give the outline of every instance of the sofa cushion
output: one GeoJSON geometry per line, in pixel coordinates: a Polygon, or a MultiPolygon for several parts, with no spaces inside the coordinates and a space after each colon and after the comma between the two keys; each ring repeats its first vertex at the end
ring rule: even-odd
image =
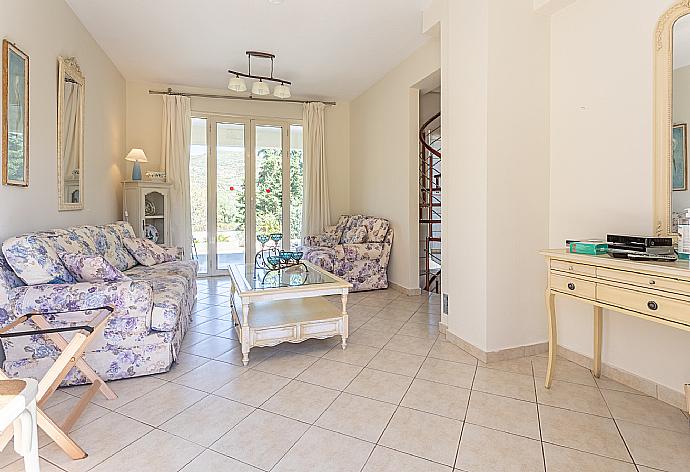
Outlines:
{"type": "Polygon", "coordinates": [[[114,266],[122,271],[127,270],[135,266],[137,262],[127,250],[124,246],[120,230],[114,225],[107,225],[103,226],[88,226],[84,227],[90,233],[92,238],[95,243],[98,253],[114,266]]]}
{"type": "Polygon", "coordinates": [[[383,243],[390,227],[390,224],[388,220],[382,218],[364,217],[361,224],[367,228],[367,237],[365,242],[376,243],[383,243]]]}
{"type": "MultiPolygon", "coordinates": [[[[341,245],[347,243],[353,239],[356,235],[364,217],[363,215],[353,215],[348,217],[343,229],[342,235],[340,241],[341,245]]],[[[342,223],[339,219],[339,225],[342,223]]]]}
{"type": "Polygon", "coordinates": [[[87,255],[72,253],[63,253],[59,255],[65,266],[78,282],[107,282],[120,281],[129,279],[123,273],[111,264],[101,255],[87,255]]]}
{"type": "Polygon", "coordinates": [[[125,272],[125,275],[135,280],[150,280],[157,277],[171,275],[181,276],[187,284],[188,289],[196,289],[196,278],[198,267],[197,261],[189,260],[177,261],[169,262],[148,267],[148,266],[139,265],[125,272]]]}
{"type": "Polygon", "coordinates": [[[361,244],[366,241],[368,232],[366,226],[359,226],[348,231],[343,235],[342,242],[344,244],[361,244]]]}
{"type": "Polygon", "coordinates": [[[175,256],[171,252],[147,239],[139,238],[125,238],[124,241],[125,246],[132,256],[141,264],[147,266],[151,266],[167,262],[171,262],[175,260],[175,256]]]}
{"type": "Polygon", "coordinates": [[[63,265],[56,251],[47,238],[40,236],[46,236],[50,233],[30,234],[10,238],[3,243],[2,250],[7,262],[16,274],[28,285],[67,283],[74,283],[75,279],[63,265]]]}
{"type": "Polygon", "coordinates": [[[48,236],[48,238],[58,253],[66,253],[88,255],[98,255],[98,251],[95,243],[87,229],[83,227],[75,227],[64,230],[56,230],[54,235],[48,236]]]}

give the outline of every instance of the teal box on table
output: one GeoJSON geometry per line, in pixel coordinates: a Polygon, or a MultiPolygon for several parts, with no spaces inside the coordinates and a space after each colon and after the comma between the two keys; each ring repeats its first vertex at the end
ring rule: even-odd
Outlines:
{"type": "Polygon", "coordinates": [[[569,251],[572,253],[584,254],[593,255],[599,255],[606,254],[608,250],[608,244],[604,242],[593,242],[577,241],[575,242],[571,242],[569,246],[569,251]]]}

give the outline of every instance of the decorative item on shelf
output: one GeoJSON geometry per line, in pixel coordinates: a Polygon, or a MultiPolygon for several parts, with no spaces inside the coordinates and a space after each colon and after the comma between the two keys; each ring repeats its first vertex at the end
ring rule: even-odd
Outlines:
{"type": "Polygon", "coordinates": [[[145,216],[152,216],[156,214],[156,209],[155,205],[152,201],[147,199],[146,201],[145,199],[145,216]]]}
{"type": "Polygon", "coordinates": [[[150,172],[146,172],[145,176],[148,181],[155,182],[166,182],[166,172],[164,171],[148,171],[150,172]]]}
{"type": "Polygon", "coordinates": [[[145,238],[155,243],[157,243],[159,238],[159,233],[157,229],[154,225],[148,224],[144,227],[144,230],[145,238]]]}
{"type": "Polygon", "coordinates": [[[132,177],[132,181],[138,181],[142,180],[142,177],[140,163],[143,162],[148,162],[145,154],[143,150],[137,148],[133,148],[124,159],[128,161],[134,162],[132,177]]]}
{"type": "Polygon", "coordinates": [[[263,96],[270,95],[271,91],[265,81],[279,83],[274,89],[273,95],[277,98],[282,99],[286,99],[291,97],[291,92],[289,86],[292,83],[284,79],[274,78],[273,73],[275,55],[270,53],[255,51],[245,51],[248,58],[248,73],[241,72],[228,69],[228,73],[235,75],[229,80],[228,89],[235,92],[244,92],[248,90],[247,85],[244,78],[256,79],[251,88],[251,95],[263,96]],[[270,77],[251,74],[251,62],[252,58],[270,59],[271,63],[271,70],[270,77]]]}
{"type": "Polygon", "coordinates": [[[308,268],[301,260],[303,256],[303,252],[289,251],[284,251],[279,249],[279,243],[283,240],[283,235],[279,233],[274,233],[269,235],[265,234],[257,234],[257,241],[261,244],[261,248],[257,253],[255,257],[255,268],[262,269],[268,271],[273,271],[285,269],[292,267],[300,266],[304,268],[305,272],[308,272],[308,268]],[[273,241],[273,245],[267,247],[268,241],[273,241]]]}

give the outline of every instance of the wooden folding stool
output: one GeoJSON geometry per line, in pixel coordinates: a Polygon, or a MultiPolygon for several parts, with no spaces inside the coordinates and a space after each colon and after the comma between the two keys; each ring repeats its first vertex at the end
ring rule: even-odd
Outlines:
{"type": "MultiPolygon", "coordinates": [[[[68,432],[75,423],[98,390],[109,400],[117,398],[114,392],[108,387],[103,379],[88,365],[83,356],[87,347],[106,326],[114,310],[107,306],[88,311],[101,311],[85,325],[53,328],[47,317],[60,314],[58,313],[43,313],[23,315],[0,330],[0,338],[28,336],[40,334],[52,341],[61,352],[53,364],[39,382],[37,398],[37,425],[73,459],[84,459],[88,454],[68,436],[68,432]],[[93,383],[62,424],[58,425],[45,414],[43,407],[73,367],[78,369],[93,383]],[[27,331],[10,332],[13,328],[30,319],[39,329],[27,331]],[[66,332],[75,332],[73,338],[69,342],[60,334],[66,332]]],[[[0,434],[0,451],[4,448],[12,436],[12,431],[8,428],[0,434]]],[[[0,380],[5,380],[10,378],[0,369],[0,380]]]]}

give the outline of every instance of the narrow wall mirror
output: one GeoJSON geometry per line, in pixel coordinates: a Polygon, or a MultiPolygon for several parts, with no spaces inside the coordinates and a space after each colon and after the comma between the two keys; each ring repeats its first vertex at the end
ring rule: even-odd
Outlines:
{"type": "Polygon", "coordinates": [[[84,208],[83,180],[84,176],[84,132],[83,128],[84,114],[84,92],[85,80],[75,59],[59,57],[58,62],[58,92],[57,136],[58,198],[58,204],[59,210],[80,210],[84,208]]]}
{"type": "Polygon", "coordinates": [[[686,15],[679,18],[674,24],[673,33],[672,112],[671,159],[671,230],[677,233],[679,217],[690,207],[690,196],[688,158],[688,123],[690,123],[690,15],[686,15]]]}

